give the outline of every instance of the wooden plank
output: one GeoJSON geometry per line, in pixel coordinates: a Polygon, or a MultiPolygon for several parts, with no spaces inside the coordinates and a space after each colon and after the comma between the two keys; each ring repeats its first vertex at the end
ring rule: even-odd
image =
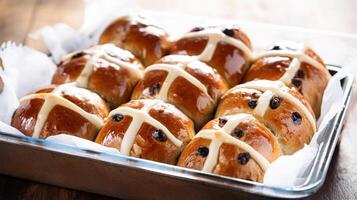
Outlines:
{"type": "Polygon", "coordinates": [[[31,24],[32,19],[34,12],[35,7],[37,3],[37,0],[27,0],[23,1],[19,0],[2,0],[0,3],[0,42],[11,40],[17,43],[21,43],[23,42],[31,24]]]}
{"type": "Polygon", "coordinates": [[[28,34],[33,33],[47,25],[52,25],[58,23],[63,23],[67,24],[76,29],[80,27],[83,19],[84,7],[82,1],[64,0],[53,0],[49,1],[43,0],[38,0],[36,7],[36,11],[33,17],[33,21],[29,29],[25,40],[25,44],[37,49],[44,51],[46,49],[42,41],[35,40],[28,36],[28,34]]]}
{"type": "Polygon", "coordinates": [[[0,199],[27,199],[46,200],[50,199],[55,200],[60,200],[62,199],[71,200],[103,199],[101,200],[109,199],[113,199],[111,198],[102,196],[85,192],[82,192],[50,185],[45,184],[37,183],[30,181],[3,175],[0,175],[0,199]]]}

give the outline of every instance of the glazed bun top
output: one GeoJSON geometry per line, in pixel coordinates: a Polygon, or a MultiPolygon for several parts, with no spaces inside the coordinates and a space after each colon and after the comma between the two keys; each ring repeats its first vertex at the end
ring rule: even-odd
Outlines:
{"type": "Polygon", "coordinates": [[[109,43],[113,43],[118,46],[131,52],[140,59],[145,66],[147,66],[153,63],[168,53],[168,49],[171,44],[168,38],[169,36],[167,32],[162,28],[143,17],[138,15],[126,15],[128,16],[123,16],[114,21],[105,29],[100,38],[99,41],[100,44],[109,43]]]}
{"type": "Polygon", "coordinates": [[[299,92],[294,89],[288,88],[280,81],[257,80],[238,85],[230,90],[222,97],[216,113],[216,117],[222,117],[228,115],[243,113],[251,114],[268,127],[274,134],[277,138],[284,153],[287,154],[291,154],[304,147],[304,144],[308,144],[316,131],[316,120],[313,112],[309,104],[299,92]]]}
{"type": "Polygon", "coordinates": [[[200,60],[206,62],[213,67],[224,77],[231,87],[239,83],[241,80],[246,70],[248,69],[250,60],[252,59],[251,44],[249,39],[245,33],[241,31],[241,29],[236,26],[213,26],[211,27],[198,27],[194,28],[189,32],[180,37],[173,46],[171,52],[173,54],[185,54],[195,56],[200,60]]]}
{"type": "MultiPolygon", "coordinates": [[[[216,72],[216,70],[212,68],[208,65],[204,63],[199,61],[196,57],[183,55],[168,55],[159,60],[156,64],[178,65],[185,69],[188,73],[197,78],[206,89],[209,96],[211,96],[216,103],[220,97],[224,94],[228,88],[227,84],[220,74],[216,72]]],[[[202,86],[203,91],[204,90],[202,86]]]]}
{"type": "Polygon", "coordinates": [[[166,163],[175,164],[178,156],[183,148],[191,139],[195,134],[192,121],[174,106],[159,100],[141,99],[143,100],[132,100],[111,111],[104,126],[95,141],[103,145],[119,149],[122,154],[166,163]]]}
{"type": "Polygon", "coordinates": [[[130,52],[117,47],[112,44],[106,44],[102,45],[98,45],[88,49],[70,54],[64,57],[62,61],[59,65],[53,77],[52,82],[54,84],[60,84],[72,82],[75,82],[77,86],[86,88],[97,93],[105,99],[109,103],[111,108],[115,108],[121,104],[127,102],[129,99],[132,91],[138,80],[142,78],[143,74],[143,67],[139,60],[130,52]]]}
{"type": "Polygon", "coordinates": [[[311,49],[304,44],[291,42],[282,42],[275,45],[269,50],[257,55],[254,59],[254,61],[251,67],[246,74],[243,82],[260,79],[275,80],[279,80],[286,84],[287,86],[296,88],[308,101],[313,109],[316,116],[319,116],[323,94],[328,82],[330,78],[330,75],[325,65],[320,57],[311,49]]]}
{"type": "Polygon", "coordinates": [[[146,68],[145,71],[144,77],[137,85],[132,94],[132,99],[160,99],[166,102],[174,105],[178,108],[195,122],[195,126],[197,130],[203,126],[213,116],[218,100],[224,93],[228,89],[227,84],[218,72],[206,64],[198,60],[194,57],[183,55],[172,55],[164,57],[156,63],[146,68]]]}
{"type": "Polygon", "coordinates": [[[264,124],[260,122],[253,116],[249,114],[242,113],[238,114],[225,116],[212,120],[203,127],[183,151],[178,162],[179,166],[187,167],[212,173],[251,180],[261,182],[265,172],[268,168],[271,162],[278,158],[282,153],[278,142],[272,133],[264,124]]]}
{"type": "Polygon", "coordinates": [[[20,99],[20,104],[14,114],[12,121],[12,125],[27,135],[37,138],[45,138],[51,135],[62,133],[72,134],[86,139],[93,140],[97,133],[104,123],[104,119],[108,114],[109,110],[106,103],[96,94],[88,90],[74,86],[74,84],[64,84],[57,87],[53,86],[42,89],[33,94],[28,95],[20,99]]]}

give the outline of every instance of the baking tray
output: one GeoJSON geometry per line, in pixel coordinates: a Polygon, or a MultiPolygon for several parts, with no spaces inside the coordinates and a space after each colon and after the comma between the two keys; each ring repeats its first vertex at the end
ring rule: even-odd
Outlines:
{"type": "MultiPolygon", "coordinates": [[[[340,81],[344,93],[343,98],[344,106],[328,124],[322,137],[317,155],[309,171],[307,180],[300,186],[288,188],[266,186],[261,183],[227,177],[160,163],[122,155],[84,150],[71,146],[63,145],[40,139],[23,136],[17,136],[7,133],[0,132],[0,173],[8,175],[64,187],[116,197],[127,199],[217,199],[246,198],[260,199],[264,197],[272,197],[293,199],[306,197],[316,192],[324,182],[332,156],[339,138],[344,122],[346,111],[350,102],[354,79],[352,74],[340,81]]],[[[341,67],[328,64],[329,73],[334,74],[339,71],[341,67]]]]}

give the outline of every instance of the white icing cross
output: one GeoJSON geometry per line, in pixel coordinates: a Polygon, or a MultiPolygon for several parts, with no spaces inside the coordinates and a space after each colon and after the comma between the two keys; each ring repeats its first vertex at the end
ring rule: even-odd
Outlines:
{"type": "Polygon", "coordinates": [[[289,93],[283,90],[288,90],[289,88],[285,86],[283,82],[279,81],[257,80],[258,81],[253,81],[238,85],[232,88],[226,92],[226,94],[230,93],[230,91],[241,88],[254,89],[261,90],[259,91],[264,91],[263,95],[261,96],[262,100],[258,100],[258,104],[260,102],[261,106],[257,106],[255,112],[260,115],[264,114],[268,104],[269,104],[269,101],[273,94],[276,94],[282,98],[286,99],[292,103],[296,106],[302,111],[309,121],[312,127],[314,132],[316,132],[316,122],[315,118],[303,103],[298,99],[289,93]]]}
{"type": "Polygon", "coordinates": [[[67,108],[78,113],[79,114],[84,118],[97,127],[98,129],[103,126],[104,123],[102,118],[94,114],[89,113],[70,101],[59,95],[60,91],[67,86],[63,86],[58,88],[57,88],[51,93],[39,93],[26,96],[20,99],[20,102],[27,100],[38,99],[42,99],[45,101],[44,102],[38,114],[37,113],[37,118],[34,129],[32,137],[37,138],[39,138],[42,129],[47,119],[49,114],[55,106],[59,105],[67,108]]]}
{"type": "Polygon", "coordinates": [[[136,136],[142,125],[145,122],[161,130],[166,134],[167,138],[173,142],[173,144],[179,147],[182,145],[182,141],[181,141],[174,136],[162,123],[150,116],[148,113],[152,107],[154,107],[157,103],[157,101],[155,101],[152,103],[145,104],[145,106],[140,109],[136,109],[128,107],[119,107],[116,109],[110,112],[109,117],[110,117],[116,114],[128,115],[132,117],[132,119],[131,123],[126,131],[125,130],[124,136],[121,143],[120,152],[125,155],[129,155],[131,149],[134,143],[136,136]]]}
{"type": "Polygon", "coordinates": [[[178,77],[182,77],[184,78],[198,88],[208,97],[209,97],[210,101],[215,102],[212,98],[208,93],[207,88],[196,78],[187,72],[183,69],[183,65],[179,64],[175,65],[171,64],[155,64],[146,68],[145,71],[146,72],[157,70],[162,70],[167,72],[168,73],[161,87],[160,86],[160,91],[158,95],[159,98],[164,101],[167,101],[168,91],[172,84],[174,80],[178,77]]]}
{"type": "Polygon", "coordinates": [[[237,146],[250,154],[257,162],[261,168],[265,171],[267,170],[270,164],[268,160],[252,147],[246,143],[234,137],[229,134],[244,120],[249,119],[255,118],[249,114],[238,114],[236,115],[231,115],[223,117],[228,120],[223,127],[218,130],[210,129],[205,129],[200,131],[195,137],[201,138],[210,139],[211,141],[209,148],[209,152],[204,164],[202,171],[207,172],[212,172],[218,161],[219,150],[221,145],[224,143],[232,144],[237,146]]]}
{"type": "MultiPolygon", "coordinates": [[[[92,48],[93,52],[93,54],[89,54],[92,56],[91,57],[85,65],[80,75],[77,77],[76,82],[79,87],[82,87],[87,88],[88,86],[88,80],[92,72],[96,62],[100,59],[102,59],[112,64],[114,64],[127,70],[137,79],[141,79],[143,74],[141,70],[134,64],[120,60],[119,58],[113,57],[108,54],[108,52],[115,52],[117,47],[116,48],[114,44],[106,44],[98,46],[92,48]]],[[[64,57],[64,59],[68,59],[72,57],[75,53],[73,53],[68,56],[64,57]]]]}
{"type": "Polygon", "coordinates": [[[269,90],[266,90],[259,98],[257,104],[257,105],[254,110],[255,113],[260,116],[263,117],[270,103],[271,98],[273,97],[273,93],[269,90]]]}
{"type": "Polygon", "coordinates": [[[217,44],[220,42],[224,42],[229,44],[241,50],[250,62],[252,58],[252,53],[250,49],[241,41],[237,39],[230,37],[226,35],[221,31],[217,29],[206,29],[201,31],[195,32],[190,32],[183,35],[180,39],[188,38],[201,37],[208,37],[208,41],[205,48],[201,53],[201,54],[197,56],[199,60],[205,61],[207,62],[211,60],[214,53],[216,49],[217,44]]]}
{"type": "Polygon", "coordinates": [[[295,75],[303,62],[308,64],[311,66],[322,69],[326,68],[319,62],[304,53],[307,49],[307,45],[303,45],[300,50],[296,51],[288,50],[273,50],[265,52],[256,56],[255,56],[254,60],[257,60],[264,57],[272,57],[277,56],[288,57],[292,58],[292,60],[289,65],[282,77],[279,79],[283,82],[288,85],[290,84],[292,79],[295,75]]]}

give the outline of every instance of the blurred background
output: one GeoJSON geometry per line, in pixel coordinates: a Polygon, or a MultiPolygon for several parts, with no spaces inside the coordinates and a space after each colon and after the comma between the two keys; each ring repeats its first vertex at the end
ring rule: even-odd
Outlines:
{"type": "MultiPolygon", "coordinates": [[[[357,18],[355,14],[357,6],[357,0],[275,0],[271,1],[259,0],[178,0],[133,0],[129,2],[139,8],[157,11],[161,11],[191,15],[218,17],[232,19],[237,19],[241,21],[250,21],[308,28],[337,32],[352,33],[357,34],[357,18]]],[[[82,23],[84,11],[84,3],[80,0],[0,0],[0,41],[11,40],[18,43],[22,42],[34,47],[43,48],[27,37],[28,33],[33,32],[46,25],[62,22],[70,25],[75,28],[79,28],[82,23]]]]}

